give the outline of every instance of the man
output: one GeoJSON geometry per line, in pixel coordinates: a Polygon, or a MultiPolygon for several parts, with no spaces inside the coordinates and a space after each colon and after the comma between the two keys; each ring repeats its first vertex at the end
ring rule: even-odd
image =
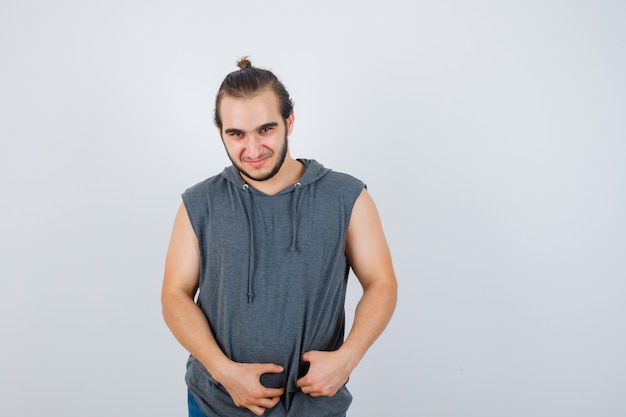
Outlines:
{"type": "Polygon", "coordinates": [[[390,320],[396,301],[397,285],[390,254],[375,205],[362,182],[348,175],[331,171],[313,160],[293,159],[289,152],[288,139],[294,124],[293,104],[285,88],[272,72],[254,67],[246,57],[238,62],[239,69],[226,76],[216,97],[215,123],[232,164],[221,173],[188,189],[177,214],[167,255],[162,293],[163,315],[173,334],[190,353],[186,376],[190,416],[226,417],[255,415],[313,417],[340,417],[345,415],[352,398],[345,385],[351,373],[390,320]],[[351,267],[364,289],[356,310],[352,328],[344,342],[344,305],[348,275],[351,267]]]}

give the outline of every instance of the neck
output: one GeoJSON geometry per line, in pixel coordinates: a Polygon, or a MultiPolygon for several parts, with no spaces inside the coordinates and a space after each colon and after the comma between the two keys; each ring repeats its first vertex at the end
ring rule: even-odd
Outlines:
{"type": "Polygon", "coordinates": [[[254,188],[268,195],[273,195],[286,188],[286,187],[295,183],[300,179],[304,171],[304,165],[287,154],[287,155],[282,166],[275,176],[265,181],[254,181],[249,178],[242,176],[247,183],[254,188]]]}

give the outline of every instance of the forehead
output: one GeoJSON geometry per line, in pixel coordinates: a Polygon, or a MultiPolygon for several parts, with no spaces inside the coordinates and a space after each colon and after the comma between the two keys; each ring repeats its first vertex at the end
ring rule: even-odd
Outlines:
{"type": "Polygon", "coordinates": [[[270,90],[264,90],[256,94],[242,98],[225,95],[222,99],[220,105],[220,116],[222,120],[223,128],[253,129],[263,124],[270,122],[274,122],[278,123],[281,119],[280,107],[278,99],[275,93],[270,90]]]}

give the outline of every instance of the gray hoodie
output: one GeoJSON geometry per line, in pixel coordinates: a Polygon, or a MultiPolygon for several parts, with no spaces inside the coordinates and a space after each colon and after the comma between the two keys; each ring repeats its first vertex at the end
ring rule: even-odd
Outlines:
{"type": "MultiPolygon", "coordinates": [[[[337,417],[344,415],[352,398],[345,385],[334,397],[312,397],[301,392],[295,382],[307,371],[301,360],[302,354],[310,350],[334,351],[344,342],[344,305],[347,280],[350,267],[345,252],[346,235],[353,205],[365,186],[362,182],[346,174],[331,171],[314,160],[300,160],[306,167],[300,181],[271,196],[246,185],[235,166],[226,167],[223,172],[188,189],[182,197],[199,244],[201,264],[198,304],[206,315],[216,340],[225,354],[234,361],[244,363],[276,363],[286,368],[282,374],[265,374],[261,380],[266,386],[285,387],[286,393],[275,407],[266,411],[264,416],[337,417]]],[[[236,407],[226,391],[192,355],[187,364],[186,383],[207,416],[232,417],[253,415],[249,410],[236,407]]]]}

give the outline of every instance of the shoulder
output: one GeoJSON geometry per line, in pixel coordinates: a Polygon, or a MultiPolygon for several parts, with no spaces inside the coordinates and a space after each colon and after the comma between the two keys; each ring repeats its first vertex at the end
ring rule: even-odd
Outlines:
{"type": "Polygon", "coordinates": [[[182,198],[185,203],[193,202],[195,201],[204,202],[208,200],[211,195],[215,195],[229,188],[229,181],[225,178],[223,174],[218,174],[199,182],[188,188],[182,193],[182,198]]]}
{"type": "Polygon", "coordinates": [[[299,159],[305,166],[305,171],[301,179],[302,185],[316,184],[321,186],[344,187],[355,187],[360,188],[364,187],[364,183],[353,176],[346,173],[334,170],[326,167],[314,159],[299,159]]]}
{"type": "Polygon", "coordinates": [[[310,196],[315,199],[317,205],[325,212],[335,210],[340,213],[349,217],[355,203],[366,186],[362,181],[355,177],[346,173],[328,170],[322,177],[312,184],[310,196]]]}
{"type": "Polygon", "coordinates": [[[364,188],[366,188],[366,184],[361,180],[349,174],[342,172],[332,170],[328,170],[326,174],[322,179],[323,183],[328,186],[345,190],[346,189],[356,189],[360,191],[364,188]]]}
{"type": "Polygon", "coordinates": [[[192,196],[200,195],[204,194],[212,189],[220,186],[220,183],[225,180],[221,174],[216,175],[211,177],[197,183],[188,188],[184,191],[183,195],[192,196]]]}
{"type": "Polygon", "coordinates": [[[228,187],[228,181],[220,174],[218,174],[199,182],[188,188],[182,193],[181,197],[188,214],[192,221],[199,216],[202,217],[213,200],[220,200],[219,196],[223,196],[228,187]]]}

